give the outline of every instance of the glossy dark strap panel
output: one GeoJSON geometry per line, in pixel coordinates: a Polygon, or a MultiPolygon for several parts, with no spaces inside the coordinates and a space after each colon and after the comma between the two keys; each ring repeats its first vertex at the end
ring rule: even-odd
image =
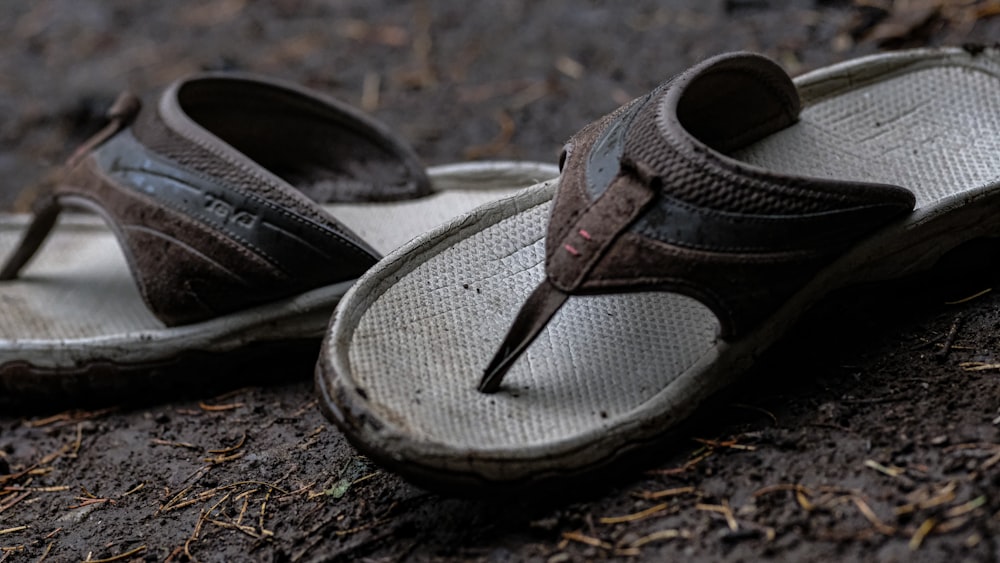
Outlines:
{"type": "Polygon", "coordinates": [[[95,159],[108,176],[165,206],[207,225],[263,257],[293,279],[308,279],[317,277],[318,270],[327,269],[321,277],[329,278],[330,268],[335,268],[343,280],[355,278],[376,262],[378,257],[333,229],[301,216],[264,199],[221,184],[218,179],[210,179],[186,169],[148,150],[126,130],[95,150],[95,159]]]}

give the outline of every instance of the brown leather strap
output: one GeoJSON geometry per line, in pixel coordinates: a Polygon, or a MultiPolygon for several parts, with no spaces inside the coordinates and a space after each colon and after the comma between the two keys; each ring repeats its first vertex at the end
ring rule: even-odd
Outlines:
{"type": "Polygon", "coordinates": [[[656,191],[647,180],[640,179],[634,166],[623,166],[621,171],[605,192],[584,211],[561,239],[555,242],[555,251],[550,254],[546,267],[551,284],[562,291],[571,292],[579,288],[591,271],[615,240],[646,208],[656,195],[656,191]]]}
{"type": "Polygon", "coordinates": [[[61,208],[53,197],[45,196],[43,205],[36,205],[36,212],[29,226],[24,232],[20,241],[14,251],[7,259],[0,268],[0,281],[9,281],[17,278],[20,271],[34,255],[48,236],[55,224],[61,208]]]}

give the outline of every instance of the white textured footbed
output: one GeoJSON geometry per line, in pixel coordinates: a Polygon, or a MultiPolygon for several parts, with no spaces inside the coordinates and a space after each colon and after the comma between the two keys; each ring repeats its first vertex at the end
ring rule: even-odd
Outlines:
{"type": "MultiPolygon", "coordinates": [[[[568,441],[620,423],[716,347],[717,320],[707,308],[691,298],[665,292],[571,298],[506,376],[503,392],[486,395],[475,390],[480,377],[524,300],[543,278],[544,238],[549,209],[546,201],[470,234],[463,224],[434,248],[412,244],[417,257],[396,254],[385,262],[412,260],[406,267],[384,266],[394,279],[378,279],[375,271],[344,301],[328,346],[349,348],[326,350],[329,358],[337,357],[343,378],[337,385],[362,387],[368,408],[396,433],[433,445],[433,450],[495,452],[568,441]],[[377,297],[362,294],[362,288],[382,291],[377,297]]],[[[837,80],[807,77],[802,91],[805,105],[800,122],[733,156],[767,169],[802,175],[891,183],[912,189],[919,208],[1000,180],[1000,82],[996,58],[981,57],[973,63],[978,67],[918,64],[883,72],[862,72],[837,80]]]]}
{"type": "MultiPolygon", "coordinates": [[[[101,219],[92,215],[66,213],[48,239],[17,280],[0,283],[0,353],[5,342],[47,341],[57,348],[60,341],[77,341],[90,338],[120,337],[164,329],[163,324],[150,313],[139,294],[117,241],[101,219]]],[[[552,177],[555,167],[530,163],[470,163],[429,169],[437,192],[419,200],[371,204],[342,204],[325,206],[326,210],[383,254],[455,216],[488,202],[509,195],[539,179],[552,177]]],[[[29,220],[27,215],[0,215],[0,260],[11,253],[29,220]]]]}
{"type": "Polygon", "coordinates": [[[734,154],[736,158],[770,170],[791,174],[837,179],[890,183],[908,188],[916,195],[916,207],[922,207],[962,190],[980,186],[998,179],[997,150],[1000,140],[1000,91],[997,74],[964,67],[952,66],[915,70],[892,79],[867,86],[849,95],[818,103],[804,110],[799,123],[734,154]]]}

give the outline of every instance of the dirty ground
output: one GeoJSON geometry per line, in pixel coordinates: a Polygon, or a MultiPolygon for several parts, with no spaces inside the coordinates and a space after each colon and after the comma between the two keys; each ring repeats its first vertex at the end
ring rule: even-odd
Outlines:
{"type": "MultiPolygon", "coordinates": [[[[313,343],[291,360],[241,366],[248,380],[269,380],[265,386],[178,390],[178,397],[68,411],[51,407],[0,413],[0,561],[222,561],[455,560],[497,561],[658,560],[1000,560],[1000,367],[1000,296],[995,291],[1000,245],[984,241],[956,253],[927,275],[900,283],[843,292],[817,307],[788,338],[761,359],[742,385],[712,402],[680,432],[672,446],[612,479],[577,486],[558,496],[475,500],[450,499],[412,487],[361,458],[318,412],[310,384],[313,343]]],[[[889,0],[697,0],[670,2],[538,2],[234,0],[146,3],[123,0],[41,0],[5,5],[0,24],[0,209],[24,209],[40,180],[78,141],[101,126],[101,114],[122,88],[148,94],[186,73],[206,68],[254,71],[299,81],[365,108],[408,138],[428,164],[487,158],[555,159],[562,142],[581,126],[705,56],[736,48],[765,52],[794,73],[879,50],[926,45],[992,43],[1000,31],[1000,3],[995,1],[889,0]]]]}

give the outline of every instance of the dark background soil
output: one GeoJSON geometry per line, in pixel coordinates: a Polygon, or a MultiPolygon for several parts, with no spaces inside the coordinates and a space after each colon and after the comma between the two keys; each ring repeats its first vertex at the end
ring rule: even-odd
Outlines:
{"type": "MultiPolygon", "coordinates": [[[[997,359],[1000,340],[1000,296],[990,292],[959,304],[949,304],[997,285],[1000,244],[983,242],[950,257],[930,274],[901,283],[841,293],[818,307],[746,377],[745,384],[711,403],[658,456],[609,480],[575,486],[559,496],[540,494],[486,501],[450,499],[412,487],[361,458],[318,412],[311,388],[310,348],[293,362],[243,366],[247,378],[274,382],[220,394],[192,391],[174,400],[115,403],[108,410],[0,412],[0,562],[105,559],[144,561],[260,561],[397,560],[569,561],[602,559],[980,561],[1000,560],[1000,410],[997,359]]],[[[0,209],[24,208],[32,188],[79,140],[99,127],[104,109],[125,87],[147,95],[188,72],[214,68],[254,71],[300,81],[370,110],[413,143],[428,164],[483,158],[555,159],[562,142],[583,125],[705,56],[735,48],[765,52],[794,73],[879,50],[923,45],[993,43],[1000,30],[1000,2],[751,0],[541,2],[229,0],[142,3],[125,0],[38,0],[3,4],[0,29],[0,209]]]]}

